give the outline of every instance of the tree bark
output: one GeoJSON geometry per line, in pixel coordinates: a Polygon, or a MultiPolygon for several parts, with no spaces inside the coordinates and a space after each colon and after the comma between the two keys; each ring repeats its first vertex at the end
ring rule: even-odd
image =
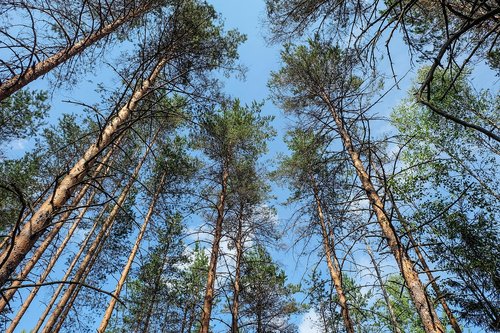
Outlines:
{"type": "Polygon", "coordinates": [[[217,263],[219,254],[220,242],[222,235],[222,231],[224,216],[224,212],[226,197],[228,174],[228,172],[225,167],[222,173],[222,180],[221,189],[217,206],[217,216],[214,235],[207,279],[207,285],[200,323],[202,324],[198,333],[208,333],[210,324],[211,313],[214,297],[214,291],[216,275],[217,263]]]}
{"type": "Polygon", "coordinates": [[[384,237],[398,265],[403,278],[408,287],[410,295],[422,322],[422,324],[426,333],[444,333],[444,329],[434,308],[432,302],[429,298],[421,281],[412,261],[403,247],[392,223],[387,216],[382,199],[380,198],[362,161],[359,152],[354,148],[350,134],[344,125],[343,120],[333,105],[328,95],[324,94],[321,96],[333,117],[342,140],[344,147],[347,151],[365,192],[379,224],[384,237]]]}
{"type": "MultiPolygon", "coordinates": [[[[69,278],[73,270],[90,241],[94,232],[97,228],[100,220],[108,208],[109,204],[105,204],[96,218],[94,224],[82,243],[78,252],[74,257],[61,281],[66,282],[69,278]]],[[[40,317],[35,327],[32,331],[36,333],[38,332],[58,297],[64,286],[64,284],[60,284],[55,291],[52,296],[43,313],[40,317]]]]}
{"type": "MultiPolygon", "coordinates": [[[[412,233],[404,217],[399,210],[399,209],[394,200],[392,200],[393,204],[394,209],[398,218],[404,229],[407,235],[421,265],[428,278],[437,298],[442,306],[454,331],[457,333],[462,333],[461,328],[457,320],[453,314],[446,301],[445,297],[442,293],[423,255],[420,250],[420,247],[414,238],[412,233]]],[[[391,197],[392,198],[392,193],[390,193],[391,197]]]]}
{"type": "Polygon", "coordinates": [[[240,207],[240,210],[238,220],[238,229],[235,244],[236,242],[236,252],[235,269],[235,273],[233,289],[233,301],[231,313],[232,318],[231,327],[231,333],[239,333],[239,326],[238,322],[239,314],[239,296],[241,287],[240,286],[241,264],[243,253],[243,207],[240,207]]]}
{"type": "Polygon", "coordinates": [[[56,186],[52,194],[33,215],[13,241],[14,243],[11,249],[3,251],[0,255],[0,287],[5,285],[12,273],[24,258],[44,231],[49,225],[55,213],[64,205],[74,192],[77,185],[81,182],[95,162],[96,158],[115,138],[121,127],[128,119],[137,106],[140,101],[150,90],[156,79],[167,62],[167,58],[162,58],[156,65],[147,79],[137,86],[127,104],[121,108],[116,116],[111,119],[101,133],[98,139],[87,150],[82,157],[61,180],[56,186]]]}
{"type": "MultiPolygon", "coordinates": [[[[77,227],[81,221],[93,199],[96,191],[94,191],[87,202],[85,207],[82,210],[71,227],[61,245],[57,249],[55,254],[53,255],[44,271],[37,282],[37,284],[42,284],[48,276],[68,243],[77,227]]],[[[18,312],[12,321],[10,325],[6,331],[6,333],[12,333],[18,324],[24,314],[28,308],[32,301],[39,291],[40,287],[34,287],[22,305],[21,309],[18,312]]]]}
{"type": "MultiPolygon", "coordinates": [[[[455,333],[462,333],[461,328],[457,320],[453,314],[446,301],[445,297],[442,293],[422,253],[418,244],[414,238],[412,232],[409,227],[408,222],[399,209],[398,204],[397,204],[392,191],[390,187],[386,185],[385,187],[388,194],[390,198],[392,205],[397,217],[403,228],[408,237],[413,249],[414,249],[418,259],[424,270],[430,283],[446,314],[455,333]]],[[[378,176],[381,177],[383,176],[378,167],[373,163],[372,165],[378,176]]],[[[372,258],[371,250],[369,254],[372,258]]]]}
{"type": "Polygon", "coordinates": [[[109,35],[126,23],[142,15],[151,10],[153,6],[150,0],[143,5],[138,7],[130,11],[109,24],[104,26],[99,30],[80,40],[42,61],[28,68],[22,73],[4,81],[0,86],[0,101],[5,99],[17,91],[38,78],[46,74],[50,71],[74,56],[82,53],[85,49],[109,35]]]}

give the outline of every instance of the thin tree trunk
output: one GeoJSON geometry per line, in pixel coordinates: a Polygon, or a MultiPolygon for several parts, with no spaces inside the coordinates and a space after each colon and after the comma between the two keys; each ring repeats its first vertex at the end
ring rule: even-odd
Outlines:
{"type": "Polygon", "coordinates": [[[183,309],[183,313],[181,325],[180,333],[184,333],[185,332],[185,328],[187,323],[187,319],[188,313],[190,309],[189,308],[189,304],[187,301],[183,309]]]}
{"type": "Polygon", "coordinates": [[[257,321],[257,333],[265,333],[263,329],[262,320],[262,310],[260,306],[258,306],[257,321]]]}
{"type": "Polygon", "coordinates": [[[345,328],[348,333],[355,333],[353,321],[350,316],[349,309],[342,284],[342,280],[341,269],[333,246],[331,246],[326,225],[322,206],[317,187],[313,179],[312,180],[313,191],[316,203],[316,207],[319,219],[319,223],[321,230],[325,255],[330,275],[335,287],[339,301],[339,304],[341,308],[341,314],[344,321],[345,328]]]}
{"type": "MultiPolygon", "coordinates": [[[[81,284],[77,286],[71,295],[71,297],[64,307],[63,311],[60,315],[56,324],[51,332],[52,333],[57,333],[61,330],[70,310],[71,310],[76,299],[78,295],[82,288],[81,284]]],[[[84,283],[94,264],[96,260],[96,256],[99,254],[102,247],[100,246],[96,254],[92,259],[90,263],[85,266],[85,271],[81,278],[79,282],[84,283]]]]}
{"type": "Polygon", "coordinates": [[[228,172],[225,167],[222,173],[222,184],[218,202],[217,205],[217,217],[215,227],[214,237],[212,245],[212,249],[207,279],[207,284],[201,318],[201,325],[199,333],[208,333],[210,324],[211,314],[214,296],[214,291],[216,275],[217,263],[219,254],[220,242],[222,235],[222,231],[224,216],[224,211],[226,199],[227,182],[228,178],[228,172]]]}
{"type": "MultiPolygon", "coordinates": [[[[57,323],[51,332],[52,333],[57,333],[61,330],[66,319],[72,307],[82,288],[82,284],[77,284],[75,290],[71,294],[71,298],[66,303],[63,311],[59,316],[57,323]]],[[[93,267],[104,247],[106,241],[110,234],[111,233],[106,233],[105,237],[102,238],[99,242],[97,249],[92,256],[89,262],[88,262],[83,266],[84,272],[78,281],[84,284],[93,267]]]]}
{"type": "Polygon", "coordinates": [[[148,1],[143,5],[138,7],[128,12],[111,23],[102,27],[102,28],[95,32],[60,51],[46,59],[28,68],[22,73],[4,81],[0,86],[0,101],[5,99],[17,91],[38,78],[46,74],[50,71],[76,55],[82,53],[85,49],[106,37],[128,22],[148,12],[153,6],[152,1],[148,1]]]}
{"type": "Polygon", "coordinates": [[[404,217],[399,210],[397,205],[392,196],[392,192],[390,192],[391,200],[393,204],[394,209],[398,218],[406,233],[421,265],[428,278],[437,298],[442,306],[454,331],[457,333],[463,333],[458,322],[448,305],[445,297],[442,293],[423,255],[420,250],[420,247],[414,238],[412,233],[404,217]]]}
{"type": "Polygon", "coordinates": [[[232,311],[231,312],[232,318],[231,329],[231,333],[239,333],[239,327],[238,323],[239,313],[239,296],[241,287],[240,286],[241,264],[243,253],[243,222],[243,207],[240,207],[240,211],[238,219],[238,229],[236,239],[236,251],[235,270],[235,274],[234,283],[232,311]]]}
{"type": "Polygon", "coordinates": [[[140,101],[150,90],[154,82],[167,62],[167,58],[162,58],[157,64],[147,79],[137,86],[133,94],[125,106],[121,108],[116,116],[111,119],[101,133],[95,143],[90,146],[81,158],[62,179],[56,186],[52,194],[33,215],[13,241],[13,246],[0,254],[0,287],[5,285],[12,273],[24,258],[34,245],[37,240],[49,225],[54,215],[66,202],[70,198],[76,187],[83,179],[87,174],[89,170],[95,162],[97,156],[112,142],[116,135],[135,109],[140,101]]]}
{"type": "Polygon", "coordinates": [[[187,328],[186,333],[191,333],[195,320],[196,316],[196,304],[194,300],[190,307],[189,321],[188,324],[187,328]]]}
{"type": "Polygon", "coordinates": [[[396,333],[402,333],[402,332],[397,321],[397,319],[390,301],[390,299],[384,284],[380,270],[370,246],[365,238],[365,243],[368,255],[369,255],[376,274],[376,277],[379,283],[383,297],[386,303],[388,309],[390,322],[392,327],[392,331],[396,333]]]}
{"type": "Polygon", "coordinates": [[[123,269],[120,278],[118,282],[114,293],[114,297],[111,298],[102,320],[97,332],[104,333],[108,325],[110,319],[113,312],[114,307],[116,303],[116,297],[119,297],[120,293],[125,282],[137,252],[139,250],[140,244],[145,233],[151,217],[154,211],[156,204],[158,198],[160,194],[166,178],[166,173],[164,173],[158,185],[157,189],[152,198],[148,211],[146,215],[142,226],[137,237],[134,245],[131,251],[126,264],[123,269]]]}
{"type": "MultiPolygon", "coordinates": [[[[163,255],[160,268],[160,272],[156,275],[154,283],[154,289],[152,293],[152,298],[148,305],[149,305],[146,314],[146,318],[144,327],[142,331],[143,333],[147,333],[149,329],[150,322],[153,315],[155,303],[157,302],[157,297],[160,290],[160,286],[162,278],[168,259],[168,254],[170,250],[171,242],[169,241],[163,255]]],[[[170,228],[167,233],[170,234],[171,230],[170,228]]]]}
{"type": "MultiPolygon", "coordinates": [[[[149,329],[150,322],[153,315],[155,303],[157,302],[157,295],[159,291],[161,281],[162,273],[161,273],[156,276],[154,284],[154,289],[152,294],[152,298],[148,305],[145,321],[144,327],[142,331],[142,333],[147,333],[149,329]]],[[[165,259],[163,262],[165,263],[165,259]]]]}
{"type": "MultiPolygon", "coordinates": [[[[20,272],[12,283],[10,287],[18,287],[26,279],[28,275],[64,225],[64,222],[68,220],[73,210],[68,208],[61,216],[53,228],[20,272]]],[[[58,250],[59,253],[55,259],[55,262],[78,225],[90,204],[91,204],[96,192],[94,190],[84,207],[76,219],[67,236],[58,250]]],[[[3,293],[0,299],[0,312],[2,312],[15,293],[16,289],[10,289],[3,293]]],[[[77,207],[91,186],[90,182],[82,187],[77,196],[72,202],[71,207],[77,207]]],[[[103,168],[107,163],[113,152],[111,148],[97,167],[92,176],[93,179],[99,175],[103,168]]],[[[39,287],[35,287],[31,293],[35,292],[33,296],[30,295],[19,312],[22,311],[21,318],[26,308],[23,312],[24,305],[29,306],[31,301],[38,291],[39,287]]],[[[45,271],[48,274],[52,268],[49,264],[45,271]]],[[[19,314],[14,319],[12,325],[17,326],[16,319],[19,314]]],[[[40,279],[38,283],[43,283],[46,277],[40,279]]],[[[108,172],[109,168],[106,169],[105,174],[108,172]]]]}
{"type": "MultiPolygon", "coordinates": [[[[91,262],[98,250],[102,241],[107,238],[111,231],[115,219],[122,206],[125,202],[132,187],[139,174],[140,170],[148,155],[152,146],[160,131],[157,131],[151,143],[147,147],[141,159],[135,168],[130,179],[122,191],[109,215],[103,224],[100,230],[86,254],[74,276],[73,281],[82,282],[82,278],[88,266],[88,263],[91,262]]],[[[78,284],[70,284],[55,309],[44,328],[41,332],[46,333],[52,333],[56,322],[70,299],[78,284]]]]}
{"type": "Polygon", "coordinates": [[[338,113],[326,94],[322,96],[329,109],[335,121],[344,146],[348,153],[359,177],[363,188],[366,193],[381,229],[384,237],[399,267],[401,273],[408,287],[412,299],[421,319],[424,329],[426,333],[444,333],[444,329],[434,308],[432,302],[429,298],[421,281],[412,261],[409,257],[385,211],[383,202],[376,190],[367,171],[362,162],[359,152],[354,149],[350,134],[344,125],[343,120],[338,113]]]}
{"type": "MultiPolygon", "coordinates": [[[[442,293],[423,255],[420,250],[419,246],[415,240],[406,219],[400,211],[390,187],[385,186],[386,190],[389,195],[393,208],[404,230],[407,235],[420,263],[430,282],[432,287],[444,310],[453,329],[457,333],[463,333],[458,322],[448,305],[445,297],[442,293]]],[[[383,176],[380,171],[378,167],[373,163],[372,164],[373,168],[379,177],[383,176]]],[[[368,253],[372,256],[372,254],[368,253]]]]}

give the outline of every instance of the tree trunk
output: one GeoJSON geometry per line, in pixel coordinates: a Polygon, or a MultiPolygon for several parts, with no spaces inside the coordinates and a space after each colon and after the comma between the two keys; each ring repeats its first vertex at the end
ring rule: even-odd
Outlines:
{"type": "MultiPolygon", "coordinates": [[[[154,283],[154,289],[152,293],[152,299],[150,300],[146,314],[146,318],[144,327],[142,331],[143,333],[147,333],[149,329],[150,322],[153,315],[155,303],[157,302],[157,297],[160,290],[160,286],[165,267],[167,263],[168,258],[168,254],[170,247],[171,243],[169,241],[168,243],[162,258],[160,272],[156,275],[154,283]]],[[[171,232],[169,229],[169,234],[171,232]]]]}
{"type": "Polygon", "coordinates": [[[239,327],[238,323],[239,313],[239,296],[241,287],[240,286],[241,264],[243,252],[243,208],[241,205],[238,220],[238,229],[235,244],[236,242],[236,249],[235,272],[233,296],[233,301],[231,314],[232,318],[231,327],[231,333],[239,333],[239,327]]]}
{"type": "MultiPolygon", "coordinates": [[[[55,253],[50,260],[47,266],[37,282],[37,284],[41,285],[52,271],[52,269],[61,255],[67,244],[71,238],[74,232],[83,218],[92,201],[95,194],[95,191],[94,191],[87,202],[85,207],[82,210],[71,227],[62,243],[57,249],[55,253]]],[[[16,315],[12,321],[9,327],[6,331],[6,333],[12,333],[16,327],[29,306],[41,287],[38,286],[33,288],[29,295],[24,302],[21,308],[16,315]]]]}
{"type": "MultiPolygon", "coordinates": [[[[159,183],[156,191],[153,196],[142,226],[137,237],[134,245],[131,251],[126,264],[123,269],[119,280],[116,287],[114,294],[115,297],[119,297],[120,293],[125,282],[138,250],[139,250],[140,244],[145,233],[151,217],[154,211],[156,204],[158,198],[160,194],[166,178],[166,173],[164,173],[159,183]]],[[[112,297],[109,303],[97,332],[104,333],[109,323],[114,307],[116,303],[116,298],[112,297]]]]}
{"type": "Polygon", "coordinates": [[[220,242],[222,235],[222,231],[224,216],[224,212],[226,197],[227,184],[228,176],[228,172],[225,167],[222,173],[222,184],[217,207],[217,218],[216,220],[214,237],[212,245],[212,249],[208,272],[206,290],[200,323],[201,325],[199,333],[208,333],[214,296],[214,291],[216,275],[217,263],[219,254],[220,242]]]}
{"type": "Polygon", "coordinates": [[[335,287],[339,300],[339,304],[341,308],[341,313],[347,333],[355,333],[353,321],[350,316],[349,309],[342,284],[342,275],[340,266],[336,255],[334,246],[331,246],[326,225],[322,206],[317,187],[313,178],[312,183],[316,205],[323,242],[324,250],[330,275],[335,287]]]}
{"type": "Polygon", "coordinates": [[[402,245],[393,225],[387,216],[382,200],[378,194],[365,167],[362,162],[359,152],[356,151],[353,145],[350,134],[344,125],[343,120],[331,102],[328,95],[324,94],[322,97],[329,109],[333,117],[336,124],[344,146],[351,158],[351,161],[361,182],[363,188],[366,193],[381,229],[383,235],[386,240],[391,252],[394,256],[403,278],[407,285],[412,299],[419,315],[426,333],[444,333],[444,329],[430,300],[420,279],[412,261],[402,245]]]}
{"type": "MultiPolygon", "coordinates": [[[[147,147],[141,159],[135,168],[129,181],[123,189],[112,210],[102,226],[100,230],[86,254],[72,280],[76,282],[81,282],[87,268],[97,252],[102,245],[101,243],[109,236],[115,219],[117,215],[128,196],[130,190],[139,174],[140,170],[148,155],[152,146],[160,131],[157,131],[151,142],[147,147]]],[[[70,284],[61,298],[59,302],[44,328],[41,332],[46,333],[52,333],[57,320],[63,311],[69,300],[72,294],[78,286],[77,284],[70,284]]]]}
{"type": "Polygon", "coordinates": [[[83,179],[87,174],[89,170],[95,162],[96,158],[115,138],[121,127],[127,121],[131,114],[136,108],[141,99],[150,91],[154,82],[167,62],[167,58],[162,58],[156,65],[149,77],[137,86],[133,94],[125,106],[123,106],[115,117],[111,118],[95,143],[90,146],[81,158],[62,179],[55,187],[52,193],[41,206],[33,215],[13,241],[13,246],[8,250],[3,251],[0,255],[0,287],[5,285],[10,276],[34,245],[37,240],[49,225],[54,215],[66,202],[70,198],[76,187],[83,179]]]}
{"type": "Polygon", "coordinates": [[[395,316],[394,310],[391,304],[389,296],[385,287],[379,267],[372,252],[371,248],[365,238],[365,243],[368,255],[369,255],[376,274],[376,277],[379,283],[383,297],[386,303],[388,309],[390,322],[391,322],[392,330],[395,333],[402,333],[402,332],[397,321],[396,314],[395,316]]]}
{"type": "MultiPolygon", "coordinates": [[[[406,218],[401,213],[395,199],[392,191],[390,187],[386,185],[385,187],[387,192],[389,195],[392,205],[397,217],[403,228],[408,237],[413,249],[414,249],[418,259],[424,270],[430,283],[436,294],[436,297],[440,302],[446,314],[455,333],[462,333],[462,331],[459,324],[448,305],[445,297],[442,293],[423,255],[420,250],[419,246],[415,240],[407,222],[406,218]]],[[[379,177],[382,176],[380,171],[378,167],[372,163],[373,168],[376,172],[379,177]]],[[[368,254],[372,257],[371,250],[368,254]]]]}
{"type": "Polygon", "coordinates": [[[0,86],[0,101],[5,99],[17,91],[38,78],[46,74],[50,71],[74,56],[79,54],[89,47],[112,33],[126,23],[144,14],[152,8],[151,1],[147,1],[144,5],[138,7],[130,11],[109,24],[104,26],[99,30],[80,40],[42,61],[28,68],[22,73],[4,81],[0,86]]]}
{"type": "Polygon", "coordinates": [[[442,293],[432,273],[430,268],[427,264],[425,258],[421,252],[419,246],[414,238],[412,233],[404,217],[399,210],[399,209],[392,197],[392,192],[390,194],[394,209],[399,220],[409,238],[411,244],[423,269],[426,274],[429,281],[436,295],[436,297],[439,301],[443,308],[453,329],[457,333],[463,333],[458,322],[448,305],[445,297],[442,293]]]}
{"type": "Polygon", "coordinates": [[[262,321],[262,310],[260,306],[258,306],[257,319],[257,326],[256,333],[265,333],[263,328],[262,321]]]}

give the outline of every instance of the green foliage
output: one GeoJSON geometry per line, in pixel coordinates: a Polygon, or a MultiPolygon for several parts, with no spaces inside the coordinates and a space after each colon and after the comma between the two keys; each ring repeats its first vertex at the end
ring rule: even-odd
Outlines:
{"type": "Polygon", "coordinates": [[[251,106],[242,106],[239,100],[225,102],[220,111],[213,113],[207,113],[201,118],[200,123],[201,127],[199,132],[195,134],[193,143],[195,148],[202,150],[210,159],[219,161],[222,159],[227,163],[231,163],[239,159],[252,158],[266,152],[267,148],[266,141],[275,134],[270,125],[272,117],[260,115],[262,105],[254,102],[251,106]]]}
{"type": "Polygon", "coordinates": [[[329,95],[331,102],[341,97],[346,98],[345,105],[358,92],[364,81],[353,73],[354,63],[354,54],[349,50],[341,50],[338,46],[333,46],[328,42],[316,38],[308,40],[308,45],[299,45],[287,44],[281,53],[281,57],[284,64],[280,70],[271,74],[269,85],[275,103],[281,107],[285,112],[296,113],[310,113],[318,107],[325,105],[324,97],[329,95]]]}
{"type": "Polygon", "coordinates": [[[242,327],[248,327],[257,332],[295,332],[297,327],[288,321],[291,316],[301,312],[305,309],[297,303],[293,298],[294,294],[300,291],[300,286],[286,283],[287,278],[285,272],[279,268],[277,264],[273,262],[269,253],[263,247],[259,246],[256,249],[245,254],[243,259],[241,283],[242,287],[240,297],[241,301],[240,308],[240,314],[243,322],[242,327]]]}
{"type": "MultiPolygon", "coordinates": [[[[414,306],[407,289],[404,285],[403,279],[398,275],[391,275],[388,279],[384,286],[389,297],[389,301],[392,308],[398,324],[402,332],[415,333],[424,333],[420,319],[414,308],[414,306]]],[[[376,317],[378,321],[376,325],[379,329],[385,327],[391,327],[391,323],[389,317],[389,312],[387,305],[383,299],[378,299],[373,305],[373,311],[384,314],[376,317]]]]}
{"type": "Polygon", "coordinates": [[[140,267],[136,278],[131,280],[127,283],[129,291],[126,301],[127,307],[121,319],[113,324],[112,332],[127,332],[133,330],[138,330],[150,332],[162,331],[169,332],[177,332],[181,321],[179,313],[181,304],[178,299],[183,295],[175,287],[178,280],[182,275],[181,266],[185,264],[186,260],[184,253],[185,248],[182,239],[184,231],[179,217],[172,215],[166,228],[159,230],[157,242],[150,248],[146,259],[140,267]]]}
{"type": "Polygon", "coordinates": [[[0,163],[0,230],[0,234],[5,235],[8,230],[18,221],[19,217],[29,209],[29,204],[33,197],[40,189],[38,185],[34,180],[38,175],[41,162],[39,156],[32,154],[27,154],[20,159],[14,160],[7,160],[0,163]]]}
{"type": "MultiPolygon", "coordinates": [[[[13,140],[26,138],[35,135],[43,124],[43,121],[47,114],[50,108],[47,103],[47,93],[25,90],[21,90],[15,94],[1,101],[0,102],[0,144],[3,145],[13,140]]],[[[4,153],[2,148],[0,154],[4,153]]]]}

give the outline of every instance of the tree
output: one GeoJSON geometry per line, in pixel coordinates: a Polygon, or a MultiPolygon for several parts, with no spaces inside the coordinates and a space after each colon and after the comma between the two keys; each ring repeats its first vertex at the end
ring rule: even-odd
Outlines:
{"type": "Polygon", "coordinates": [[[294,191],[293,196],[289,198],[289,202],[301,202],[308,220],[314,220],[308,228],[312,229],[311,234],[319,234],[323,249],[322,253],[325,258],[331,280],[335,288],[341,309],[344,326],[347,332],[354,333],[355,330],[343,284],[342,265],[338,257],[336,249],[338,245],[336,241],[335,229],[342,225],[344,218],[340,204],[335,200],[346,202],[340,187],[336,184],[342,176],[341,166],[331,171],[328,161],[328,157],[321,155],[325,148],[327,139],[315,136],[311,131],[305,131],[298,128],[289,132],[288,146],[292,153],[290,157],[284,157],[281,162],[280,169],[276,174],[287,181],[290,188],[294,191]]]}
{"type": "Polygon", "coordinates": [[[151,248],[145,262],[141,265],[137,278],[132,280],[128,283],[131,290],[128,300],[128,309],[124,319],[124,326],[120,331],[128,330],[146,332],[178,332],[181,325],[181,318],[175,308],[181,306],[178,300],[180,296],[175,286],[177,280],[181,278],[182,274],[180,267],[186,260],[184,256],[185,247],[182,241],[182,220],[177,216],[172,216],[165,229],[159,229],[158,244],[151,248]]]}
{"type": "Polygon", "coordinates": [[[247,253],[243,260],[242,271],[241,307],[240,311],[242,318],[242,323],[240,327],[244,329],[250,328],[257,333],[272,332],[296,332],[297,328],[292,324],[287,321],[291,315],[302,311],[301,307],[297,304],[293,298],[294,294],[299,291],[299,287],[295,285],[286,284],[286,275],[272,260],[271,256],[263,247],[259,246],[253,251],[247,253]]]}
{"type": "MultiPolygon", "coordinates": [[[[376,68],[389,66],[391,73],[397,84],[398,78],[391,53],[391,44],[399,46],[394,40],[401,40],[408,45],[409,52],[412,56],[416,55],[421,61],[426,61],[430,67],[426,77],[421,82],[417,92],[417,101],[447,120],[475,130],[494,140],[499,141],[498,128],[491,129],[468,121],[455,114],[447,112],[431,101],[431,88],[438,67],[444,66],[448,74],[456,79],[473,60],[494,60],[497,52],[496,44],[500,31],[497,23],[500,13],[497,2],[490,0],[473,2],[456,0],[424,1],[392,0],[369,2],[357,0],[333,0],[329,1],[317,0],[266,0],[267,12],[272,38],[281,41],[302,36],[311,30],[317,35],[326,36],[335,43],[355,50],[356,57],[367,65],[376,68]],[[378,51],[380,47],[384,47],[389,60],[383,61],[378,51]]],[[[456,80],[450,80],[447,89],[452,89],[456,80]]]]}
{"type": "Polygon", "coordinates": [[[194,135],[194,145],[204,153],[208,159],[212,161],[213,165],[209,173],[215,186],[220,187],[214,206],[215,219],[210,261],[207,279],[207,284],[201,321],[200,333],[208,333],[211,314],[214,299],[217,264],[219,258],[220,244],[223,234],[228,198],[234,190],[230,187],[236,174],[237,166],[245,160],[253,161],[266,150],[266,140],[273,134],[269,124],[271,118],[260,116],[260,105],[254,104],[250,107],[241,106],[239,100],[234,100],[223,104],[219,112],[203,115],[201,118],[199,132],[194,135]]]}

